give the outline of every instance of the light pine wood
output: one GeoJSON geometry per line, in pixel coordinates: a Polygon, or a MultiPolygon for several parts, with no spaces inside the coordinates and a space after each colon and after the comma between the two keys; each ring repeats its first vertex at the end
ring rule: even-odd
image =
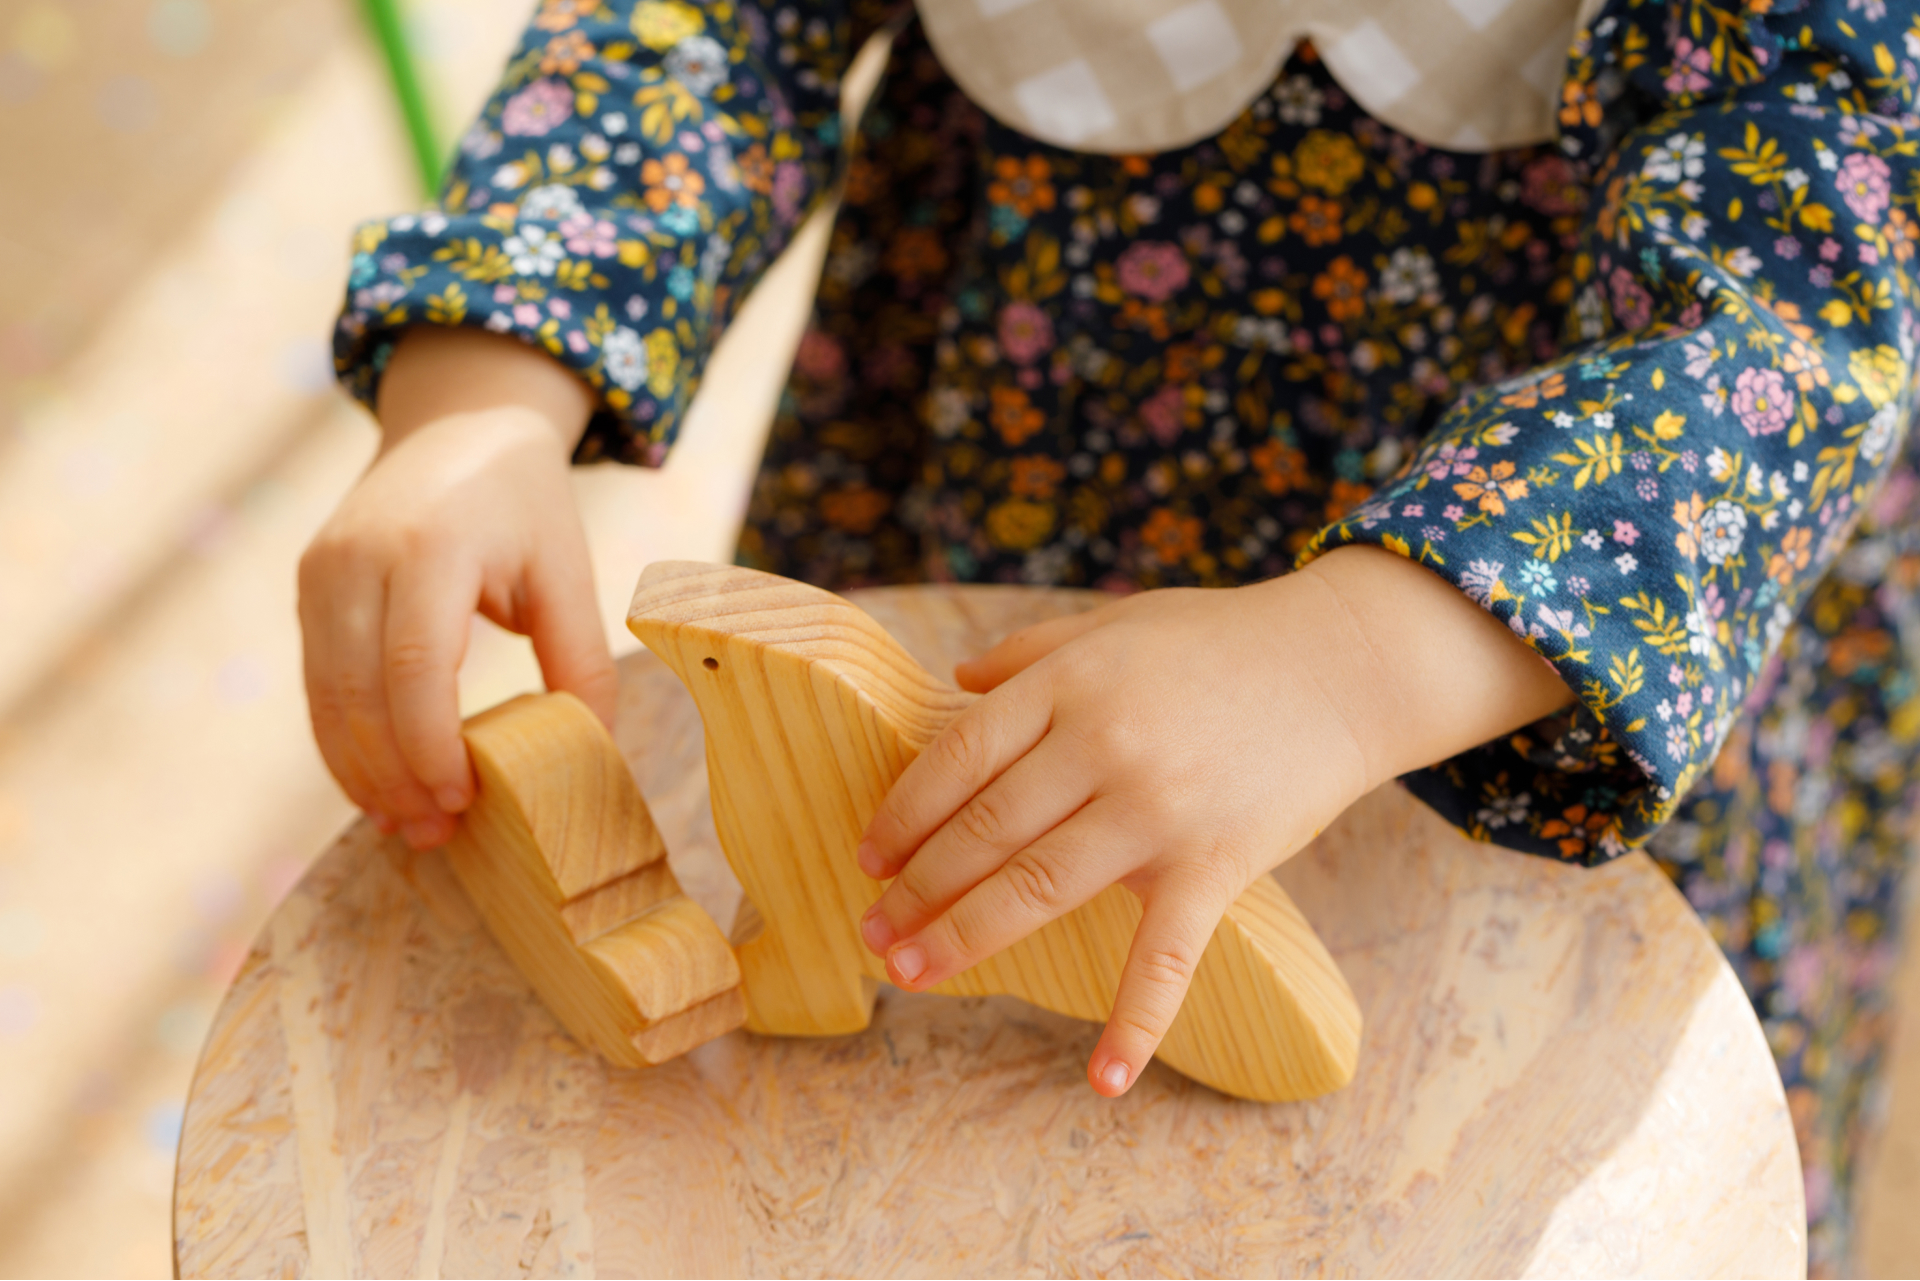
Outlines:
{"type": "MultiPolygon", "coordinates": [[[[1713,943],[1670,882],[1642,855],[1591,872],[1473,844],[1391,786],[1365,798],[1276,874],[1345,972],[1367,1021],[1367,1050],[1348,1088],[1306,1103],[1250,1105],[1153,1064],[1119,1101],[1088,1091],[1082,1073],[1098,1029],[1004,997],[955,999],[883,989],[866,1031],[839,1038],[768,1038],[733,1032],[655,1069],[616,1069],[566,1034],[480,920],[440,852],[416,855],[359,822],[322,856],[263,933],[217,1013],[186,1108],[173,1209],[180,1276],[761,1276],[1174,1275],[1803,1276],[1805,1208],[1791,1121],[1758,1021],[1713,943]]],[[[677,678],[650,654],[625,658],[615,736],[659,825],[677,880],[718,921],[732,920],[741,896],[713,830],[699,714],[677,678]]],[[[929,670],[942,671],[1015,629],[1097,604],[1095,595],[1003,586],[859,592],[852,597],[929,670]]]]}
{"type": "MultiPolygon", "coordinates": [[[[859,870],[853,851],[891,784],[934,736],[975,699],[932,676],[866,613],[840,596],[789,579],[738,567],[664,561],[645,570],[628,613],[629,628],[687,684],[703,718],[716,823],[722,846],[754,909],[733,928],[752,1031],[777,1035],[843,1035],[866,1028],[885,964],[860,941],[857,922],[885,887],[859,870]]],[[[1157,1056],[1195,1079],[1236,1097],[1265,1101],[1300,1100],[1338,1089],[1352,1079],[1362,1024],[1352,993],[1316,935],[1277,883],[1263,876],[1229,909],[1204,953],[1185,1001],[1157,1056]]],[[[1142,910],[1134,894],[1116,885],[1031,936],[930,990],[959,996],[1013,995],[1058,1014],[1105,1022],[1142,910]]]]}
{"type": "Polygon", "coordinates": [[[648,809],[610,735],[585,705],[568,693],[519,697],[470,719],[463,733],[478,781],[477,795],[448,849],[448,862],[497,939],[563,1026],[618,1067],[659,1064],[741,1025],[746,1014],[733,950],[703,909],[681,892],[648,809]]]}

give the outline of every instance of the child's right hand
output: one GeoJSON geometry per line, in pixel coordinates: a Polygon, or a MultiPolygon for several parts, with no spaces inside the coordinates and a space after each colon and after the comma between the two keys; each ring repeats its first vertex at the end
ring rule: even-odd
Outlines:
{"type": "Polygon", "coordinates": [[[586,542],[568,477],[569,457],[591,410],[591,394],[569,372],[536,350],[477,331],[410,330],[383,381],[379,409],[385,437],[379,454],[308,548],[299,567],[299,605],[311,719],[324,760],[343,788],[384,833],[398,831],[417,849],[448,840],[475,787],[460,730],[457,677],[475,611],[531,640],[549,688],[573,692],[610,725],[617,681],[599,616],[586,542]]]}

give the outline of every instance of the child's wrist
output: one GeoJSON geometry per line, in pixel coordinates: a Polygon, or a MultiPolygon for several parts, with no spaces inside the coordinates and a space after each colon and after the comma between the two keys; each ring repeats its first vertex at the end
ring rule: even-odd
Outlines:
{"type": "Polygon", "coordinates": [[[377,412],[383,435],[383,453],[422,429],[453,418],[475,416],[539,426],[569,456],[579,441],[596,405],[594,393],[577,375],[546,353],[519,340],[483,330],[416,325],[404,332],[382,377],[377,412]]]}
{"type": "Polygon", "coordinates": [[[1337,550],[1309,564],[1300,573],[1318,579],[1335,601],[1321,658],[1330,667],[1326,680],[1341,691],[1342,709],[1368,762],[1369,787],[1445,760],[1518,729],[1570,704],[1573,695],[1554,669],[1503,624],[1444,579],[1406,559],[1374,547],[1355,546],[1337,550]]]}

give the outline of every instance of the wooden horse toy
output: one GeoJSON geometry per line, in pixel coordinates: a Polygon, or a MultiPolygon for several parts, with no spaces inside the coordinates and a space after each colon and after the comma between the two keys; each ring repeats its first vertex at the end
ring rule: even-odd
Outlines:
{"type": "MultiPolygon", "coordinates": [[[[888,788],[916,755],[975,698],[932,677],[860,608],[824,590],[747,569],[667,561],[644,572],[629,612],[629,628],[673,670],[693,695],[705,726],[711,799],[719,840],[746,895],[729,941],[673,881],[649,815],[611,739],[581,704],[565,695],[525,696],[472,719],[466,732],[481,787],[450,853],[452,864],[496,936],[567,1029],[616,1064],[658,1063],[741,1024],[763,1035],[831,1036],[866,1028],[885,966],[860,941],[857,922],[885,886],[860,872],[853,850],[888,788]]],[[[1345,1086],[1356,1068],[1361,1017],[1351,991],[1318,938],[1272,877],[1261,877],[1231,907],[1215,932],[1158,1057],[1188,1076],[1236,1097],[1270,1101],[1310,1098],[1345,1086]]],[[[1013,946],[932,990],[959,995],[1009,994],[1069,1017],[1105,1021],[1141,910],[1131,892],[1117,885],[1013,946]]]]}

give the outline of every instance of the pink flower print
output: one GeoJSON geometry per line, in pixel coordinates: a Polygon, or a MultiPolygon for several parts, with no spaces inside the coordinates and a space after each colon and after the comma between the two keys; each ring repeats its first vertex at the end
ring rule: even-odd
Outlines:
{"type": "Polygon", "coordinates": [[[1642,328],[1650,322],[1652,310],[1652,300],[1649,293],[1625,267],[1614,267],[1609,279],[1615,317],[1625,329],[1634,330],[1642,328]]]}
{"type": "Polygon", "coordinates": [[[616,229],[611,222],[595,218],[592,214],[583,210],[572,215],[560,224],[559,231],[569,251],[576,254],[604,258],[612,255],[616,249],[616,229]]]}
{"type": "Polygon", "coordinates": [[[1181,433],[1184,426],[1185,398],[1181,387],[1168,383],[1140,406],[1139,415],[1158,444],[1170,447],[1181,433]]]}
{"type": "Polygon", "coordinates": [[[1793,416],[1797,398],[1788,388],[1782,374],[1775,370],[1750,367],[1738,375],[1731,401],[1732,408],[1750,434],[1757,437],[1778,433],[1786,428],[1793,416]]]}
{"type": "Polygon", "coordinates": [[[1551,217],[1577,212],[1586,206],[1586,189],[1579,181],[1570,162],[1561,156],[1549,154],[1529,163],[1522,175],[1522,200],[1531,207],[1551,217]]]}
{"type": "Polygon", "coordinates": [[[565,299],[556,298],[549,301],[548,306],[549,313],[556,318],[566,319],[571,317],[571,304],[565,299]]]}
{"type": "Polygon", "coordinates": [[[804,168],[796,162],[781,162],[775,169],[772,197],[776,213],[783,221],[792,221],[797,219],[805,192],[806,180],[804,168]]]}
{"type": "Polygon", "coordinates": [[[512,136],[544,136],[572,116],[574,97],[572,89],[562,81],[542,78],[508,100],[503,111],[501,126],[504,134],[512,136]]]}
{"type": "Polygon", "coordinates": [[[1698,93],[1710,87],[1711,82],[1707,74],[1711,67],[1711,53],[1707,46],[1697,45],[1690,39],[1681,37],[1674,46],[1675,62],[1664,82],[1664,88],[1671,94],[1698,93]]]}
{"type": "Polygon", "coordinates": [[[1889,165],[1878,156],[1855,151],[1843,160],[1835,177],[1835,183],[1849,209],[1864,222],[1877,225],[1890,202],[1891,176],[1889,165]]]}
{"type": "Polygon", "coordinates": [[[818,383],[834,382],[844,375],[846,368],[845,352],[839,341],[821,330],[810,328],[804,333],[796,355],[795,366],[800,375],[818,383]]]}
{"type": "Polygon", "coordinates": [[[1441,445],[1435,455],[1426,462],[1424,469],[1433,480],[1445,481],[1450,476],[1465,476],[1471,471],[1473,459],[1479,454],[1476,447],[1461,448],[1452,441],[1441,445]]]}
{"type": "Polygon", "coordinates": [[[1017,364],[1028,365],[1053,348],[1055,336],[1051,321],[1044,311],[1030,301],[1021,300],[1011,303],[1002,310],[998,328],[1000,345],[1007,356],[1017,364]]]}
{"type": "Polygon", "coordinates": [[[520,303],[513,308],[513,317],[516,323],[526,328],[537,328],[542,322],[542,317],[539,309],[536,305],[529,303],[520,303]]]}
{"type": "Polygon", "coordinates": [[[1190,271],[1185,255],[1178,246],[1167,242],[1136,241],[1123,252],[1117,262],[1119,284],[1125,290],[1153,302],[1164,302],[1188,283],[1190,271]]]}
{"type": "Polygon", "coordinates": [[[1615,520],[1613,538],[1623,546],[1631,546],[1636,542],[1639,536],[1639,532],[1633,523],[1623,520],[1615,520]]]}

